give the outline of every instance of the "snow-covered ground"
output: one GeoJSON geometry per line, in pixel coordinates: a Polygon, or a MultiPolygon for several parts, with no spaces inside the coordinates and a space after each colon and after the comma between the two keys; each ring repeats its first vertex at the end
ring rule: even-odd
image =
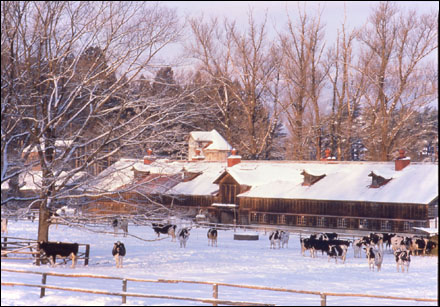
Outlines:
{"type": "MultiPolygon", "coordinates": [[[[80,260],[75,269],[61,264],[54,268],[44,265],[39,267],[22,260],[2,260],[1,268],[48,272],[89,274],[149,279],[171,279],[220,282],[301,290],[341,293],[355,293],[404,297],[438,298],[438,257],[412,257],[409,273],[397,273],[393,255],[389,252],[385,253],[383,265],[381,272],[370,271],[365,258],[355,258],[350,246],[345,264],[341,262],[328,261],[327,256],[319,253],[317,259],[301,255],[298,235],[291,234],[288,248],[274,250],[269,248],[268,234],[260,232],[258,241],[238,241],[233,239],[234,232],[230,230],[219,230],[218,247],[208,246],[206,228],[193,228],[186,248],[180,248],[178,242],[172,242],[171,238],[146,242],[131,236],[126,237],[100,233],[64,226],[50,227],[50,241],[88,243],[91,247],[91,261],[85,268],[80,260]],[[112,244],[118,240],[125,244],[127,251],[123,268],[117,269],[111,254],[112,244]]],[[[45,298],[39,298],[40,288],[1,286],[1,305],[121,305],[121,297],[71,292],[47,289],[45,298]]],[[[224,287],[219,286],[219,299],[269,303],[280,305],[320,305],[320,296],[224,287]]],[[[128,281],[128,292],[155,294],[202,298],[212,298],[212,285],[137,283],[128,281]]],[[[81,278],[69,278],[48,276],[46,284],[54,286],[94,289],[121,292],[121,280],[81,278]]],[[[433,302],[400,301],[381,299],[329,296],[326,305],[400,305],[437,305],[433,302]]],[[[8,221],[9,237],[36,238],[38,222],[22,221],[8,221]]],[[[198,302],[127,297],[127,305],[206,305],[198,302]]],[[[1,272],[1,282],[21,282],[35,284],[41,284],[41,275],[1,272]]],[[[151,227],[129,225],[129,233],[146,240],[153,240],[157,237],[151,227]]],[[[112,228],[108,227],[102,230],[110,232],[112,228]]]]}

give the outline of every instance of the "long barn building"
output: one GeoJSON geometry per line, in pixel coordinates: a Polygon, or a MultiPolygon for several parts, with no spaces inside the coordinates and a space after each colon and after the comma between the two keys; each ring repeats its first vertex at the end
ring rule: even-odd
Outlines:
{"type": "MultiPolygon", "coordinates": [[[[119,161],[123,170],[111,180],[104,176],[105,180],[119,196],[123,195],[122,206],[137,210],[153,200],[167,206],[186,208],[193,208],[195,212],[204,211],[212,223],[261,224],[343,229],[400,232],[413,232],[413,227],[429,227],[429,221],[438,217],[438,163],[414,163],[401,152],[399,158],[392,162],[344,162],[327,159],[323,161],[243,161],[234,151],[223,161],[203,161],[204,152],[200,152],[190,161],[178,161],[156,160],[150,152],[143,161],[131,160],[119,161]],[[115,178],[124,178],[118,187],[115,178]],[[131,207],[126,204],[137,204],[131,207]]],[[[97,199],[88,207],[92,210],[101,210],[111,203],[115,209],[115,201],[109,201],[110,197],[106,197],[105,201],[97,199]]],[[[101,184],[95,183],[93,188],[98,188],[101,184]]],[[[102,190],[111,190],[103,185],[102,190]]],[[[131,209],[127,209],[129,213],[134,213],[131,209]]]]}

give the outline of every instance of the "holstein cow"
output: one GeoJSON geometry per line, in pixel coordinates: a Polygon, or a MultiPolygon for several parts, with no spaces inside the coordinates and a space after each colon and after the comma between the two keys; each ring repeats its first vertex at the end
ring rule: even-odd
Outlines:
{"type": "Polygon", "coordinates": [[[289,235],[290,235],[289,232],[283,231],[281,231],[281,235],[280,239],[281,243],[281,247],[284,248],[286,245],[286,249],[288,247],[289,235]]]}
{"type": "Polygon", "coordinates": [[[348,249],[347,245],[341,245],[343,244],[339,245],[329,245],[329,247],[327,253],[328,257],[328,261],[330,261],[330,258],[334,258],[335,259],[335,263],[337,263],[337,258],[340,257],[343,261],[344,264],[345,262],[347,250],[348,249]]]}
{"type": "Polygon", "coordinates": [[[379,233],[370,233],[370,244],[372,244],[376,245],[378,249],[383,250],[383,234],[379,233]]]}
{"type": "Polygon", "coordinates": [[[374,266],[378,267],[377,268],[377,271],[380,271],[383,260],[383,254],[381,250],[371,247],[373,246],[368,246],[364,249],[366,250],[366,255],[368,262],[370,270],[373,270],[374,272],[374,266]]]}
{"type": "Polygon", "coordinates": [[[178,238],[180,243],[180,247],[182,247],[186,248],[186,243],[189,237],[190,233],[188,228],[182,228],[178,233],[178,238]]]}
{"type": "Polygon", "coordinates": [[[364,245],[364,241],[361,239],[357,239],[353,241],[354,258],[361,258],[362,256],[362,246],[364,245]]]}
{"type": "Polygon", "coordinates": [[[38,246],[39,250],[44,252],[48,258],[51,263],[52,267],[54,267],[56,262],[56,256],[65,257],[71,257],[72,261],[72,268],[74,268],[76,264],[79,245],[76,243],[67,243],[53,242],[49,242],[39,241],[38,246]]]}
{"type": "Polygon", "coordinates": [[[112,225],[114,229],[114,234],[115,236],[119,233],[118,232],[120,228],[123,232],[124,237],[126,237],[128,233],[128,222],[125,218],[121,219],[116,218],[116,219],[113,220],[112,225]]]}
{"type": "Polygon", "coordinates": [[[269,236],[270,244],[270,249],[275,248],[276,244],[280,249],[281,232],[282,231],[277,230],[276,231],[272,231],[269,236]]]}
{"type": "Polygon", "coordinates": [[[395,237],[397,235],[393,233],[383,233],[383,242],[386,243],[386,248],[389,249],[392,244],[391,243],[391,238],[395,237]]]}
{"type": "Polygon", "coordinates": [[[119,241],[117,241],[114,245],[112,251],[112,255],[114,256],[117,268],[122,268],[123,264],[123,258],[126,254],[126,250],[124,244],[119,241]]]}
{"type": "Polygon", "coordinates": [[[207,233],[208,241],[208,246],[209,246],[211,242],[211,246],[214,246],[214,243],[217,248],[217,229],[215,228],[210,228],[207,233]]]}
{"type": "Polygon", "coordinates": [[[409,272],[409,267],[411,259],[410,254],[411,256],[411,251],[407,250],[396,250],[394,253],[397,266],[397,272],[399,272],[399,265],[401,268],[403,273],[405,271],[405,267],[407,268],[407,272],[409,272]]]}
{"type": "Polygon", "coordinates": [[[153,229],[158,236],[158,239],[161,233],[170,235],[172,237],[172,241],[174,241],[176,240],[176,236],[175,232],[176,228],[176,225],[170,224],[164,225],[160,224],[152,223],[153,229]]]}

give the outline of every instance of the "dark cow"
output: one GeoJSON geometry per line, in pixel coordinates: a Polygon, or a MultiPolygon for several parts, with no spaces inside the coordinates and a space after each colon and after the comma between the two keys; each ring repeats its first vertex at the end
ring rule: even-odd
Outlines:
{"type": "Polygon", "coordinates": [[[179,231],[177,236],[179,240],[180,244],[180,247],[182,247],[186,248],[186,243],[189,237],[190,233],[188,228],[184,228],[179,231]]]}
{"type": "Polygon", "coordinates": [[[52,267],[54,267],[56,262],[56,256],[65,257],[71,257],[72,263],[72,268],[74,268],[76,264],[79,245],[76,243],[68,243],[52,242],[48,242],[40,241],[38,244],[38,249],[44,252],[51,263],[52,267]]]}
{"type": "Polygon", "coordinates": [[[211,242],[211,246],[214,246],[214,243],[217,248],[217,234],[218,236],[217,229],[215,228],[210,228],[207,233],[208,241],[208,246],[209,246],[211,242]]]}
{"type": "Polygon", "coordinates": [[[117,218],[113,220],[112,225],[114,229],[114,233],[115,237],[118,233],[118,231],[120,228],[123,232],[124,237],[126,237],[128,233],[128,222],[125,218],[121,219],[117,219],[117,218]]]}
{"type": "Polygon", "coordinates": [[[429,254],[430,254],[433,248],[434,250],[437,246],[437,243],[433,241],[428,241],[426,248],[426,253],[429,254]]]}
{"type": "Polygon", "coordinates": [[[383,254],[381,250],[374,248],[371,246],[367,246],[365,249],[368,262],[370,270],[373,270],[374,272],[374,266],[378,267],[377,268],[377,271],[380,271],[383,260],[383,254]]]}
{"type": "Polygon", "coordinates": [[[397,235],[394,233],[383,233],[383,242],[386,243],[386,248],[389,249],[391,245],[391,238],[395,237],[397,235]]]}
{"type": "Polygon", "coordinates": [[[176,228],[176,225],[170,224],[163,225],[161,224],[152,223],[153,228],[155,232],[158,236],[159,237],[161,233],[171,235],[172,239],[172,241],[174,241],[176,240],[176,236],[175,232],[176,228]]]}
{"type": "Polygon", "coordinates": [[[276,244],[280,249],[281,232],[280,230],[275,230],[277,231],[272,231],[269,236],[270,244],[270,249],[275,248],[276,244]]]}
{"type": "Polygon", "coordinates": [[[397,272],[399,272],[399,265],[401,268],[403,273],[405,271],[405,267],[407,268],[407,272],[409,272],[409,267],[411,259],[410,254],[411,256],[411,251],[407,250],[396,250],[394,253],[397,266],[397,272]]]}
{"type": "Polygon", "coordinates": [[[326,240],[334,240],[338,238],[338,234],[336,233],[323,233],[322,236],[323,234],[323,239],[326,240]]]}
{"type": "Polygon", "coordinates": [[[116,264],[116,267],[119,268],[123,266],[123,258],[126,254],[126,251],[125,246],[122,242],[118,241],[114,244],[112,251],[112,255],[114,256],[116,264]]]}
{"type": "Polygon", "coordinates": [[[373,244],[377,246],[377,248],[383,250],[383,234],[379,233],[370,233],[370,237],[369,235],[370,240],[370,244],[373,244]]]}

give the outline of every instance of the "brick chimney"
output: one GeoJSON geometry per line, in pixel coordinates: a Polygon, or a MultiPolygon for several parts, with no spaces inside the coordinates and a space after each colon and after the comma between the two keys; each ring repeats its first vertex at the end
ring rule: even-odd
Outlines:
{"type": "Polygon", "coordinates": [[[205,156],[201,154],[201,150],[199,149],[195,149],[195,154],[192,158],[192,161],[201,161],[205,159],[205,156]]]}
{"type": "Polygon", "coordinates": [[[149,149],[147,150],[147,154],[148,155],[144,156],[144,164],[147,165],[148,165],[155,161],[156,157],[152,155],[154,154],[153,153],[151,149],[149,149]]]}
{"type": "Polygon", "coordinates": [[[235,148],[233,148],[231,152],[231,154],[227,159],[227,166],[230,167],[234,166],[235,165],[240,163],[241,161],[241,156],[237,155],[237,152],[235,148]]]}
{"type": "Polygon", "coordinates": [[[395,171],[400,171],[410,164],[410,159],[409,157],[405,157],[405,151],[402,149],[400,149],[399,152],[399,156],[395,161],[395,171]]]}
{"type": "Polygon", "coordinates": [[[321,158],[321,161],[331,160],[332,159],[331,154],[331,149],[327,148],[325,151],[325,157],[321,158]]]}

